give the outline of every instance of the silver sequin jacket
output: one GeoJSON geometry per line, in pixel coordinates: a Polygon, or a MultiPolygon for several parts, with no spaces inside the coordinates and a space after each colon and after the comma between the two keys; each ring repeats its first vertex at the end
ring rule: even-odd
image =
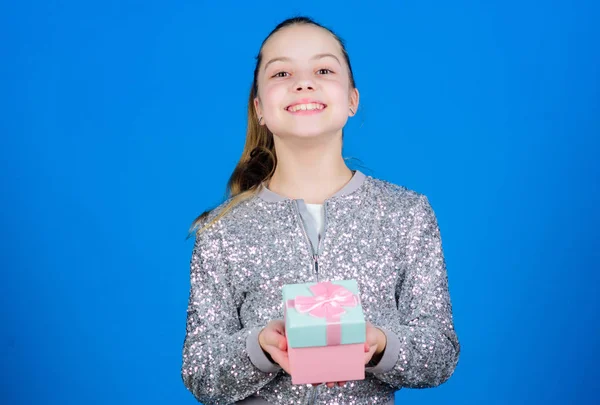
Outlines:
{"type": "MultiPolygon", "coordinates": [[[[283,197],[263,186],[256,196],[239,204],[217,222],[196,237],[190,263],[190,289],[181,373],[184,384],[199,401],[207,405],[242,403],[297,404],[393,404],[394,392],[404,387],[417,388],[435,387],[447,381],[454,372],[459,358],[460,346],[454,327],[446,267],[437,220],[426,196],[398,185],[366,175],[356,169],[351,180],[336,194],[324,201],[325,228],[321,241],[307,222],[309,218],[304,200],[283,197]],[[349,382],[343,387],[292,385],[290,376],[267,358],[258,345],[258,333],[271,319],[283,319],[281,286],[288,284],[353,278],[358,281],[365,318],[386,333],[387,345],[379,364],[366,366],[366,380],[349,382]]],[[[200,226],[209,221],[227,204],[227,200],[213,210],[200,226]]]]}

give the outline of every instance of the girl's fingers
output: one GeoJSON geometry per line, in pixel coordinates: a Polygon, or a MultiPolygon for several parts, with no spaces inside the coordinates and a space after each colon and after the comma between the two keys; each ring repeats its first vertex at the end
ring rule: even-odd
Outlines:
{"type": "MultiPolygon", "coordinates": [[[[327,387],[330,388],[335,387],[333,386],[337,385],[341,387],[344,386],[347,382],[345,381],[342,381],[338,382],[330,382],[326,383],[327,387]]],[[[313,385],[315,385],[314,383],[313,385]]]]}
{"type": "Polygon", "coordinates": [[[369,362],[373,356],[377,348],[377,346],[375,345],[373,346],[371,346],[370,350],[366,353],[365,354],[365,364],[369,363],[369,362]]]}
{"type": "Polygon", "coordinates": [[[283,336],[279,336],[279,340],[278,345],[279,349],[283,351],[287,351],[287,339],[283,336]]]}
{"type": "Polygon", "coordinates": [[[291,375],[291,370],[289,366],[289,359],[287,353],[278,349],[275,347],[270,347],[269,353],[274,361],[280,365],[285,372],[291,375]]]}
{"type": "MultiPolygon", "coordinates": [[[[343,386],[348,382],[346,381],[342,381],[338,382],[331,382],[325,383],[328,388],[331,388],[337,384],[339,387],[343,386]]],[[[319,385],[321,385],[321,383],[312,383],[312,386],[315,387],[319,385]]]]}
{"type": "Polygon", "coordinates": [[[272,330],[266,330],[262,333],[264,333],[264,340],[267,345],[273,346],[278,348],[281,350],[286,350],[287,345],[284,337],[272,330]]]}
{"type": "Polygon", "coordinates": [[[272,328],[268,328],[263,331],[265,344],[273,346],[280,350],[287,351],[287,340],[284,335],[281,334],[276,330],[272,328]]]}
{"type": "Polygon", "coordinates": [[[274,331],[281,335],[284,335],[285,333],[285,324],[282,320],[272,321],[271,324],[272,326],[274,331]]]}
{"type": "Polygon", "coordinates": [[[262,339],[265,345],[273,345],[274,343],[273,335],[272,331],[268,328],[265,328],[261,333],[262,339]]]}

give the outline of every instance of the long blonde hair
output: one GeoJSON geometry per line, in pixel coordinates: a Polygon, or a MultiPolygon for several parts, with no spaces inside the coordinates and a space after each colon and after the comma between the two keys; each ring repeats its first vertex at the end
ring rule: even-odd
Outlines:
{"type": "MultiPolygon", "coordinates": [[[[248,121],[245,144],[241,157],[232,174],[227,184],[226,199],[230,199],[227,205],[212,220],[197,231],[198,235],[221,218],[234,207],[243,201],[251,198],[257,194],[262,183],[271,179],[277,164],[277,158],[274,145],[273,135],[267,127],[259,124],[254,107],[254,100],[258,93],[258,75],[262,59],[262,49],[269,38],[283,28],[298,24],[311,24],[326,30],[337,40],[341,47],[344,58],[347,64],[351,88],[355,88],[356,86],[348,54],[343,40],[331,30],[319,24],[309,17],[300,16],[287,19],[279,24],[264,40],[256,57],[256,62],[253,79],[248,102],[248,121]]],[[[193,221],[188,234],[188,239],[193,232],[208,216],[212,209],[205,211],[193,221]]]]}

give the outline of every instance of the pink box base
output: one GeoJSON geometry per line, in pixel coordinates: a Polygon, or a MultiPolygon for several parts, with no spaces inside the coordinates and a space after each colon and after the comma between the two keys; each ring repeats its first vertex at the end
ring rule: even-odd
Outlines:
{"type": "Polygon", "coordinates": [[[292,384],[305,384],[331,382],[362,380],[365,378],[364,352],[364,343],[352,344],[332,346],[299,348],[288,348],[288,353],[292,377],[292,384]]]}

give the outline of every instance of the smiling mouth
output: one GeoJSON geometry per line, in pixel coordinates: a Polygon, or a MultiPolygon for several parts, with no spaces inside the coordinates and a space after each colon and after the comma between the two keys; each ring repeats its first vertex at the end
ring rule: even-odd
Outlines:
{"type": "Polygon", "coordinates": [[[298,104],[286,107],[286,111],[290,112],[311,111],[317,111],[325,109],[327,107],[325,104],[317,103],[307,103],[305,104],[298,104]]]}

